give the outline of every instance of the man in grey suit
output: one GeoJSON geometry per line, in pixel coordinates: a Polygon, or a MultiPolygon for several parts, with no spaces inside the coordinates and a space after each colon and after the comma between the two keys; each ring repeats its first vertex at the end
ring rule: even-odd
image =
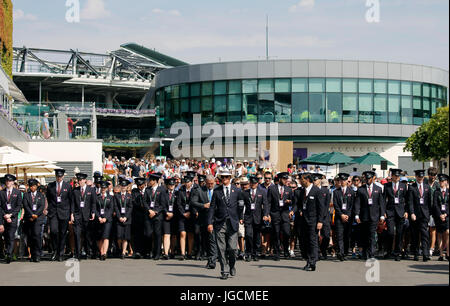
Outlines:
{"type": "Polygon", "coordinates": [[[225,169],[220,175],[223,185],[218,187],[214,190],[208,215],[208,231],[211,233],[215,231],[219,262],[221,266],[221,279],[226,280],[230,276],[236,276],[236,270],[235,266],[237,254],[238,236],[238,230],[240,221],[239,218],[242,214],[244,206],[242,191],[231,183],[231,174],[225,169]]]}
{"type": "Polygon", "coordinates": [[[200,226],[201,239],[202,247],[206,251],[208,259],[207,263],[206,268],[211,269],[215,269],[216,265],[217,257],[217,250],[214,230],[211,234],[208,231],[208,213],[210,208],[215,185],[215,180],[214,176],[210,175],[206,177],[206,185],[196,189],[193,194],[191,200],[191,204],[197,209],[199,213],[199,217],[198,221],[200,226]]]}

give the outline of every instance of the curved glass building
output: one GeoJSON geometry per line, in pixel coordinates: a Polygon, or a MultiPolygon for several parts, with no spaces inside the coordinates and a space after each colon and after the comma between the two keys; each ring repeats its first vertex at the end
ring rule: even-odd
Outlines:
{"type": "MultiPolygon", "coordinates": [[[[435,113],[437,108],[448,105],[448,71],[433,67],[396,63],[364,61],[306,60],[258,61],[219,63],[184,66],[165,70],[157,73],[155,87],[155,106],[159,107],[160,125],[161,129],[168,129],[174,122],[183,121],[192,124],[192,114],[202,114],[202,123],[214,121],[222,124],[226,122],[279,122],[279,139],[293,142],[293,159],[301,158],[321,150],[310,144],[326,144],[331,147],[322,151],[334,150],[353,155],[361,155],[361,150],[354,150],[339,144],[346,143],[351,147],[363,145],[365,151],[378,151],[374,148],[367,148],[367,144],[400,144],[435,113]]],[[[382,153],[390,149],[381,147],[377,150],[382,153]]],[[[394,156],[389,156],[393,162],[399,164],[394,156]]]]}

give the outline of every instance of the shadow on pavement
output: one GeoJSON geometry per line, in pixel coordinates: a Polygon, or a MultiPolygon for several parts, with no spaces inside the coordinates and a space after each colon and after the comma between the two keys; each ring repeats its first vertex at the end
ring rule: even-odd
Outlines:
{"type": "Polygon", "coordinates": [[[445,264],[439,265],[419,265],[418,264],[409,266],[411,268],[416,270],[411,270],[408,272],[414,272],[432,274],[449,274],[449,266],[445,264]]]}
{"type": "Polygon", "coordinates": [[[278,265],[268,265],[265,264],[261,265],[257,265],[258,268],[277,268],[292,269],[296,269],[303,270],[303,267],[298,266],[294,266],[278,265]]]}
{"type": "Polygon", "coordinates": [[[182,267],[192,267],[206,269],[204,266],[200,265],[190,264],[186,264],[181,262],[178,264],[174,263],[170,263],[164,264],[165,263],[157,264],[159,266],[165,266],[182,267]]]}
{"type": "Polygon", "coordinates": [[[180,277],[187,277],[204,278],[217,279],[220,277],[218,276],[212,276],[200,274],[191,274],[173,273],[165,273],[166,275],[180,277]]]}

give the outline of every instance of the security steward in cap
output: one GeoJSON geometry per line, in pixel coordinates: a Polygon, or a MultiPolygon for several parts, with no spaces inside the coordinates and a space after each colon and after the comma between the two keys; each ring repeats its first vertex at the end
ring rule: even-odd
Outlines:
{"type": "Polygon", "coordinates": [[[72,210],[72,189],[70,184],[64,181],[65,169],[55,169],[56,181],[49,184],[47,190],[48,214],[52,244],[52,246],[54,253],[52,257],[52,261],[58,260],[59,261],[63,261],[64,250],[69,221],[74,222],[74,216],[72,210]]]}
{"type": "Polygon", "coordinates": [[[429,185],[424,182],[425,170],[415,170],[416,182],[411,185],[408,191],[409,211],[411,218],[412,229],[413,233],[412,238],[412,249],[414,253],[414,260],[418,262],[420,243],[423,253],[423,261],[425,262],[430,260],[429,253],[429,244],[430,238],[428,226],[432,209],[432,204],[431,189],[429,185]],[[421,242],[418,241],[421,236],[421,242]]]}
{"type": "Polygon", "coordinates": [[[179,192],[175,190],[176,182],[176,178],[169,178],[165,180],[165,184],[167,195],[167,205],[164,216],[163,221],[162,229],[164,237],[163,242],[163,246],[164,250],[163,259],[167,260],[170,258],[174,258],[176,241],[178,228],[177,223],[178,214],[177,213],[178,201],[180,201],[179,192]]]}
{"type": "Polygon", "coordinates": [[[245,229],[245,245],[246,261],[248,262],[252,259],[257,262],[258,260],[257,252],[261,246],[261,226],[263,217],[267,219],[269,217],[270,213],[268,209],[266,193],[265,191],[259,188],[259,181],[256,176],[252,176],[249,178],[250,188],[242,192],[243,193],[245,208],[240,219],[244,221],[245,229]]]}
{"type": "Polygon", "coordinates": [[[131,224],[132,239],[131,241],[135,259],[139,259],[145,254],[144,239],[145,241],[144,232],[144,221],[148,214],[146,211],[144,203],[144,198],[146,187],[146,178],[135,178],[134,180],[137,187],[133,189],[131,194],[133,207],[132,214],[132,226],[131,224]]]}
{"type": "Polygon", "coordinates": [[[340,182],[340,187],[333,191],[333,203],[335,211],[335,227],[337,239],[338,248],[337,257],[340,261],[345,261],[346,257],[349,247],[351,230],[352,222],[352,213],[354,205],[355,195],[352,189],[348,184],[349,174],[341,173],[337,176],[340,182]]]}
{"type": "Polygon", "coordinates": [[[291,188],[286,185],[290,173],[284,172],[278,174],[279,184],[270,186],[267,193],[267,201],[271,219],[272,227],[272,234],[271,239],[273,247],[275,261],[280,261],[280,231],[283,236],[283,245],[285,258],[289,258],[290,221],[292,217],[293,213],[290,212],[290,206],[293,206],[293,202],[294,196],[291,188]]]}
{"type": "Polygon", "coordinates": [[[128,243],[131,239],[131,235],[132,213],[133,209],[132,196],[127,192],[127,188],[130,183],[127,179],[121,179],[119,182],[121,189],[120,193],[115,193],[115,214],[116,222],[115,224],[116,228],[117,242],[120,249],[121,247],[121,253],[120,258],[123,260],[127,251],[128,243]]]}
{"type": "Polygon", "coordinates": [[[367,171],[363,173],[364,183],[357,191],[354,206],[355,204],[355,219],[359,225],[361,223],[361,236],[363,251],[363,259],[368,259],[366,258],[374,259],[376,242],[375,241],[377,227],[380,222],[384,222],[385,218],[385,204],[382,192],[382,188],[374,184],[376,173],[372,171],[367,171]]]}
{"type": "Polygon", "coordinates": [[[386,248],[387,254],[385,255],[385,259],[391,258],[392,252],[392,248],[395,236],[394,256],[396,261],[400,261],[401,249],[404,225],[406,220],[408,219],[407,204],[407,188],[406,183],[400,182],[400,178],[402,170],[400,169],[391,169],[391,174],[392,182],[384,185],[383,197],[386,203],[386,211],[387,217],[386,222],[387,226],[388,238],[386,242],[386,248]]]}
{"type": "Polygon", "coordinates": [[[443,261],[444,255],[444,248],[447,247],[447,261],[449,258],[449,201],[448,179],[448,175],[444,174],[439,174],[438,178],[440,186],[434,193],[433,199],[434,203],[433,207],[434,211],[434,217],[436,221],[436,228],[438,235],[441,237],[442,241],[440,245],[440,256],[438,261],[443,261]]]}
{"type": "Polygon", "coordinates": [[[73,190],[72,205],[72,209],[75,221],[74,222],[75,252],[74,257],[80,261],[81,257],[82,244],[83,244],[86,255],[91,256],[97,252],[93,251],[96,250],[94,237],[95,223],[93,222],[95,217],[95,209],[97,197],[95,188],[86,185],[87,174],[80,173],[76,174],[79,186],[73,190]]]}
{"type": "Polygon", "coordinates": [[[151,174],[149,176],[149,187],[146,189],[144,197],[145,216],[144,221],[144,235],[148,241],[153,238],[152,244],[147,245],[148,248],[153,251],[152,254],[154,260],[159,260],[161,256],[162,232],[162,223],[167,204],[165,195],[167,194],[164,187],[158,185],[160,177],[159,175],[151,174]]]}

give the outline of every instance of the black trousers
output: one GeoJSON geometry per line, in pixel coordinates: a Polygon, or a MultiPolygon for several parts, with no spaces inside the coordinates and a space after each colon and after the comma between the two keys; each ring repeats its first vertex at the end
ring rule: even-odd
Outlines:
{"type": "Polygon", "coordinates": [[[294,229],[296,233],[299,243],[299,248],[301,252],[301,257],[305,259],[307,258],[305,243],[302,230],[302,226],[301,217],[298,215],[295,216],[294,225],[294,229]]]}
{"type": "Polygon", "coordinates": [[[69,220],[61,220],[56,216],[49,218],[50,224],[50,231],[53,249],[57,256],[63,256],[64,254],[65,245],[69,222],[69,220]]]}
{"type": "Polygon", "coordinates": [[[290,222],[284,222],[281,217],[282,216],[276,215],[271,215],[272,221],[272,229],[271,242],[275,256],[280,256],[280,232],[283,236],[283,240],[282,241],[285,254],[286,253],[287,253],[289,249],[290,229],[290,222]]]}
{"type": "Polygon", "coordinates": [[[256,257],[258,249],[261,247],[261,224],[256,224],[252,222],[248,222],[250,223],[245,223],[245,250],[246,256],[250,256],[256,257]]]}
{"type": "Polygon", "coordinates": [[[429,256],[430,238],[429,229],[428,224],[430,220],[423,218],[415,220],[412,224],[412,233],[413,231],[412,240],[412,251],[414,255],[419,255],[419,250],[421,246],[424,256],[429,256]]]}
{"type": "Polygon", "coordinates": [[[31,257],[34,258],[39,258],[41,254],[41,245],[42,247],[41,236],[42,226],[43,222],[38,220],[36,220],[32,222],[27,220],[24,224],[25,230],[27,237],[27,243],[30,248],[31,257]]]}
{"type": "Polygon", "coordinates": [[[131,231],[132,237],[131,242],[134,253],[138,253],[142,255],[145,255],[144,241],[144,220],[145,216],[142,214],[133,214],[132,219],[131,231]]]}
{"type": "Polygon", "coordinates": [[[197,223],[197,219],[195,222],[194,229],[194,249],[196,252],[196,256],[203,256],[204,252],[205,254],[205,249],[203,248],[203,244],[201,232],[201,228],[199,224],[197,223]]]}
{"type": "Polygon", "coordinates": [[[4,231],[3,235],[5,240],[5,255],[7,256],[11,256],[14,250],[15,233],[16,233],[18,225],[17,224],[17,219],[13,219],[11,223],[6,223],[8,222],[4,221],[4,231]]]}
{"type": "Polygon", "coordinates": [[[301,227],[302,241],[304,245],[304,251],[308,265],[315,266],[318,259],[318,251],[319,247],[318,242],[318,236],[317,223],[307,223],[303,217],[300,223],[301,227]]]}
{"type": "Polygon", "coordinates": [[[394,242],[394,238],[395,240],[394,251],[394,255],[399,255],[401,252],[402,239],[403,235],[404,223],[405,219],[402,217],[394,216],[392,217],[388,217],[386,221],[387,229],[386,249],[388,254],[392,254],[392,249],[394,242]]]}
{"type": "Polygon", "coordinates": [[[379,221],[365,221],[360,224],[361,228],[360,227],[361,233],[361,245],[363,249],[363,253],[369,257],[367,258],[371,258],[375,256],[376,244],[376,237],[377,233],[376,233],[378,222],[379,221]]]}
{"type": "Polygon", "coordinates": [[[323,225],[323,226],[320,232],[321,232],[322,240],[320,244],[320,250],[323,256],[324,254],[324,257],[327,253],[327,250],[329,246],[331,233],[331,225],[329,221],[327,220],[323,225]]]}
{"type": "Polygon", "coordinates": [[[95,253],[94,250],[97,248],[94,248],[94,222],[90,221],[76,220],[74,227],[75,251],[75,255],[79,256],[81,254],[82,246],[83,241],[83,246],[86,253],[88,255],[95,253]]]}
{"type": "Polygon", "coordinates": [[[153,250],[153,256],[157,258],[161,256],[162,231],[162,220],[163,216],[160,214],[152,218],[146,217],[144,221],[144,237],[149,241],[151,241],[150,245],[147,245],[147,249],[153,250]],[[152,247],[153,244],[153,249],[152,247]]]}
{"type": "Polygon", "coordinates": [[[205,252],[208,260],[208,264],[213,265],[215,265],[218,259],[217,248],[215,233],[215,230],[211,233],[208,232],[208,225],[201,225],[200,227],[200,231],[202,248],[205,252]]]}
{"type": "Polygon", "coordinates": [[[342,222],[342,219],[336,217],[335,221],[334,221],[336,233],[337,245],[337,250],[338,254],[345,256],[347,255],[349,246],[350,246],[350,236],[352,229],[352,224],[350,220],[350,217],[347,223],[342,222]]]}

